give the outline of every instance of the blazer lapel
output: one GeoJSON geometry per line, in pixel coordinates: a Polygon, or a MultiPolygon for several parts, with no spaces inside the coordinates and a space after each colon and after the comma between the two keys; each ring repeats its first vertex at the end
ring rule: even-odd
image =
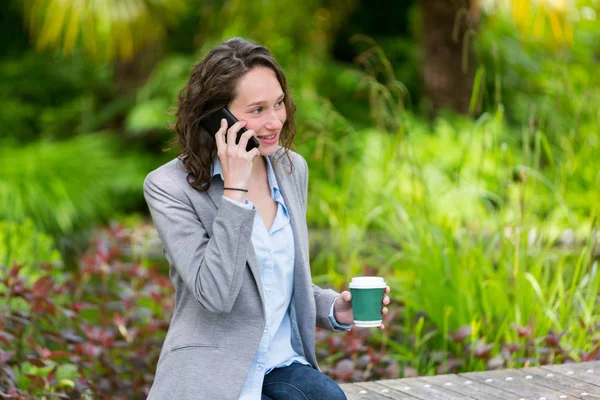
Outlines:
{"type": "MultiPolygon", "coordinates": [[[[260,272],[256,260],[255,251],[253,246],[249,246],[247,258],[247,264],[248,264],[255,281],[259,294],[261,302],[264,308],[264,297],[262,283],[260,276],[260,272]]],[[[207,193],[214,205],[217,211],[220,206],[221,202],[227,200],[223,200],[223,182],[221,178],[216,176],[211,180],[211,185],[207,193]]],[[[251,241],[251,238],[247,239],[251,241]]]]}
{"type": "Polygon", "coordinates": [[[207,193],[209,197],[215,206],[216,209],[218,209],[221,203],[223,194],[223,181],[218,176],[214,176],[211,181],[211,185],[207,193]]]}
{"type": "Polygon", "coordinates": [[[271,158],[279,186],[290,216],[290,221],[294,235],[295,255],[295,259],[294,278],[296,283],[294,285],[294,297],[302,302],[308,295],[306,289],[312,287],[312,281],[307,273],[309,269],[308,266],[307,254],[303,242],[306,235],[306,231],[305,224],[302,220],[302,208],[298,197],[300,194],[296,191],[293,178],[288,172],[290,167],[289,162],[284,154],[278,158],[278,152],[270,158],[271,158]],[[277,161],[272,160],[276,157],[277,161]]]}

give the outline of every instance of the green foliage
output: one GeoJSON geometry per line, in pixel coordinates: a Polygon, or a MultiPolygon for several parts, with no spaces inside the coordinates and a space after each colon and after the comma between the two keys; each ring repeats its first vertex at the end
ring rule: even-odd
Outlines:
{"type": "MultiPolygon", "coordinates": [[[[431,123],[400,108],[392,115],[400,121],[398,131],[377,129],[357,129],[326,100],[319,99],[319,106],[309,107],[304,116],[309,119],[299,151],[307,156],[311,172],[308,218],[312,227],[313,273],[317,281],[343,289],[352,276],[376,274],[388,278],[395,299],[408,317],[386,322],[392,332],[374,340],[392,348],[390,356],[399,360],[404,368],[422,373],[439,373],[458,368],[469,370],[506,366],[522,366],[524,362],[542,363],[587,359],[597,352],[597,337],[590,334],[600,322],[600,305],[596,295],[600,280],[597,271],[598,239],[594,219],[600,212],[600,172],[590,160],[600,151],[599,115],[588,114],[572,133],[556,138],[553,124],[529,125],[522,128],[512,128],[501,104],[475,121],[444,113],[431,123]],[[468,330],[469,334],[457,340],[458,332],[468,330]]],[[[371,102],[371,107],[380,107],[379,102],[371,102]]]]}
{"type": "Polygon", "coordinates": [[[173,307],[172,286],[164,274],[158,274],[153,266],[144,266],[130,258],[130,245],[136,241],[132,232],[116,224],[110,228],[97,231],[88,249],[79,260],[77,270],[62,273],[59,279],[52,277],[47,262],[42,269],[43,275],[33,281],[27,272],[33,265],[0,268],[0,393],[21,398],[69,398],[76,399],[111,398],[115,393],[128,398],[139,398],[147,395],[153,376],[148,373],[156,364],[168,325],[168,319],[173,307]]]}
{"type": "MultiPolygon", "coordinates": [[[[453,366],[468,370],[486,368],[491,359],[509,366],[521,366],[525,359],[538,363],[585,359],[597,349],[589,334],[600,321],[600,307],[596,295],[600,281],[594,256],[598,251],[593,216],[597,215],[600,202],[593,190],[598,184],[598,170],[584,176],[572,168],[584,154],[577,152],[555,152],[547,157],[556,161],[553,168],[541,169],[537,161],[546,150],[540,143],[531,153],[515,150],[513,132],[505,126],[502,110],[492,116],[484,115],[476,122],[449,116],[439,117],[432,126],[407,113],[402,114],[407,132],[393,135],[375,130],[364,130],[351,133],[353,148],[330,143],[327,151],[318,151],[318,144],[331,138],[322,131],[308,142],[316,147],[305,151],[321,158],[308,158],[312,172],[309,194],[308,218],[313,230],[313,274],[317,281],[343,288],[353,275],[376,274],[387,278],[393,290],[392,295],[408,315],[425,314],[426,321],[405,319],[397,332],[382,341],[393,348],[391,355],[420,373],[432,373],[436,363],[428,357],[432,351],[442,352],[443,360],[461,360],[453,366]],[[562,331],[559,345],[550,352],[535,343],[562,331]],[[403,336],[416,331],[424,322],[428,331],[421,342],[407,341],[403,336]],[[472,336],[455,343],[450,334],[465,326],[471,326],[472,336]],[[531,338],[520,338],[515,327],[532,329],[531,338]],[[506,356],[500,356],[501,350],[516,343],[518,349],[506,356]],[[334,156],[337,161],[333,169],[322,169],[334,156]]],[[[600,152],[597,143],[584,151],[600,152]]],[[[597,137],[598,132],[588,132],[589,137],[597,137]]]]}
{"type": "Polygon", "coordinates": [[[488,89],[487,102],[491,105],[503,104],[506,108],[509,121],[517,125],[530,125],[532,121],[543,129],[552,143],[557,143],[562,135],[578,130],[581,121],[598,118],[597,109],[600,102],[600,72],[596,65],[600,52],[600,32],[597,21],[584,18],[573,21],[574,43],[569,47],[556,48],[529,36],[521,36],[511,20],[502,13],[488,17],[476,41],[477,51],[487,71],[488,89]]]}
{"type": "Polygon", "coordinates": [[[200,9],[201,16],[206,26],[201,30],[201,35],[209,39],[205,44],[203,50],[211,47],[220,41],[237,36],[245,37],[265,45],[277,56],[280,63],[285,66],[292,67],[292,63],[304,57],[316,57],[320,58],[324,56],[332,33],[344,22],[344,17],[356,6],[354,1],[347,1],[335,0],[326,3],[316,0],[310,0],[302,2],[285,1],[273,2],[264,2],[259,5],[240,0],[226,0],[220,6],[204,7],[200,9]],[[227,20],[227,24],[222,23],[227,20]]]}
{"type": "Polygon", "coordinates": [[[131,206],[141,199],[141,185],[149,164],[138,156],[123,156],[118,150],[117,142],[107,134],[96,134],[77,137],[65,142],[42,141],[21,147],[4,146],[0,151],[0,218],[13,221],[23,221],[27,218],[31,219],[37,227],[47,233],[67,235],[78,229],[88,227],[91,223],[106,220],[117,208],[131,206]]]}
{"type": "Polygon", "coordinates": [[[23,272],[29,282],[33,282],[47,273],[39,267],[42,263],[51,265],[54,270],[53,276],[58,276],[62,273],[58,270],[62,267],[62,261],[60,253],[56,249],[52,238],[36,229],[31,220],[27,219],[22,223],[0,221],[0,265],[6,266],[10,266],[14,264],[25,265],[23,272]]]}
{"type": "MultiPolygon", "coordinates": [[[[23,282],[38,284],[36,290],[9,282],[30,299],[15,306],[19,310],[49,311],[47,319],[28,327],[42,347],[19,342],[29,352],[9,361],[18,385],[40,394],[44,387],[63,393],[87,392],[102,379],[110,393],[143,393],[151,379],[128,369],[126,379],[105,369],[109,362],[116,369],[135,364],[137,349],[152,349],[141,371],[152,370],[167,321],[168,283],[158,275],[148,278],[136,264],[149,268],[148,253],[161,258],[156,233],[146,226],[130,238],[122,253],[135,262],[124,266],[112,258],[112,243],[97,247],[78,278],[65,275],[50,236],[68,236],[141,205],[141,183],[146,173],[172,154],[156,154],[173,135],[165,127],[175,119],[170,112],[192,66],[215,44],[237,35],[268,45],[286,71],[297,107],[298,134],[297,149],[307,159],[311,169],[308,216],[311,233],[313,279],[319,284],[343,289],[354,275],[379,274],[389,282],[394,300],[384,333],[351,333],[342,340],[319,333],[317,350],[324,370],[338,380],[356,380],[475,369],[586,359],[598,353],[596,328],[600,323],[597,218],[600,213],[600,172],[595,161],[600,153],[600,71],[598,67],[600,35],[597,22],[582,18],[574,24],[575,43],[558,49],[520,36],[506,16],[487,16],[475,41],[480,59],[471,105],[476,121],[445,112],[432,121],[410,111],[420,88],[421,67],[418,46],[405,38],[388,37],[378,44],[362,37],[358,67],[333,62],[328,54],[333,36],[357,2],[246,2],[235,0],[206,4],[190,0],[197,13],[185,16],[185,34],[178,30],[164,48],[189,50],[187,54],[166,54],[152,70],[146,83],[128,95],[117,94],[118,80],[136,75],[134,64],[95,65],[80,58],[84,49],[78,48],[73,59],[27,51],[0,62],[0,96],[5,100],[0,111],[2,146],[0,150],[0,261],[23,263],[23,282]],[[88,346],[43,335],[43,328],[62,329],[68,324],[88,346]],[[63,276],[77,289],[74,302],[68,302],[60,285],[48,285],[44,275],[63,276]],[[60,313],[49,310],[38,294],[46,290],[60,313]],[[44,349],[62,351],[67,341],[71,354],[51,358],[44,349]],[[88,134],[105,128],[120,134],[88,134]],[[111,297],[108,305],[98,301],[101,294],[111,297]],[[131,308],[131,297],[141,293],[135,307],[131,308]],[[131,155],[131,148],[153,155],[131,155]],[[135,242],[148,235],[153,244],[135,242]],[[111,314],[117,308],[125,320],[111,314]]],[[[131,46],[136,35],[114,46],[131,46]]],[[[24,330],[13,332],[15,338],[25,338],[24,330]]]]}
{"type": "MultiPolygon", "coordinates": [[[[397,221],[390,220],[386,233],[397,239],[402,247],[402,255],[398,257],[394,271],[410,270],[411,275],[399,274],[397,290],[403,293],[401,297],[409,309],[424,312],[438,329],[437,344],[455,351],[459,357],[464,347],[453,343],[447,335],[463,326],[472,326],[474,342],[479,339],[494,345],[492,354],[500,351],[504,345],[520,341],[515,327],[529,326],[534,337],[544,337],[554,332],[565,332],[561,344],[566,353],[553,355],[560,358],[544,361],[551,362],[563,361],[567,357],[577,360],[594,351],[596,346],[586,334],[600,321],[596,295],[600,280],[597,271],[598,264],[590,260],[591,246],[585,246],[578,257],[569,253],[562,255],[550,249],[553,243],[544,244],[531,240],[531,233],[508,228],[492,234],[469,238],[449,226],[433,225],[400,213],[397,221]],[[454,243],[460,237],[460,246],[454,243]]],[[[522,346],[521,351],[505,361],[510,365],[520,365],[519,358],[530,357],[541,363],[546,355],[544,347],[531,349],[522,346]]],[[[485,358],[469,357],[463,367],[467,370],[485,368],[485,358]]]]}
{"type": "Polygon", "coordinates": [[[193,61],[190,57],[172,56],[161,61],[154,69],[152,74],[146,83],[137,92],[135,106],[130,110],[126,120],[126,129],[137,136],[144,136],[155,130],[161,131],[165,137],[170,137],[172,132],[167,130],[169,123],[173,123],[175,119],[172,113],[176,104],[176,100],[181,89],[187,82],[193,61]]]}
{"type": "Polygon", "coordinates": [[[169,104],[162,99],[156,99],[142,102],[135,105],[130,112],[126,121],[126,128],[130,131],[138,135],[145,132],[155,129],[165,129],[169,122],[173,122],[173,118],[168,115],[165,111],[169,108],[169,104]]]}
{"type": "Polygon", "coordinates": [[[78,48],[83,48],[90,57],[101,60],[130,60],[139,50],[164,38],[168,27],[173,25],[188,9],[188,2],[184,0],[154,0],[150,2],[140,2],[124,6],[118,1],[105,1],[102,6],[52,0],[26,0],[24,4],[25,18],[27,26],[40,49],[53,48],[62,50],[63,54],[71,54],[78,48]]]}
{"type": "Polygon", "coordinates": [[[20,143],[25,143],[43,138],[48,139],[57,139],[68,138],[86,131],[87,125],[91,120],[90,116],[105,96],[109,94],[113,76],[107,65],[96,65],[76,57],[69,59],[47,53],[39,54],[26,50],[20,57],[11,57],[0,61],[0,96],[3,100],[3,105],[0,109],[0,137],[20,143]]]}

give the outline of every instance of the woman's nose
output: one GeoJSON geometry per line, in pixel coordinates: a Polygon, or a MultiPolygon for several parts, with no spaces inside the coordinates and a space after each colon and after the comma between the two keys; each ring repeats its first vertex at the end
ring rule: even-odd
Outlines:
{"type": "Polygon", "coordinates": [[[278,113],[274,110],[272,110],[269,116],[269,120],[266,124],[268,129],[278,130],[282,128],[283,124],[278,113]]]}

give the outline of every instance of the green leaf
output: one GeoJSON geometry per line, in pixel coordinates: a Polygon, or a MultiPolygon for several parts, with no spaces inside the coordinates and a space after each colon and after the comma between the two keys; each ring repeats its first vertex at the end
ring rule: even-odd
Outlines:
{"type": "Polygon", "coordinates": [[[471,96],[469,107],[469,113],[474,114],[477,106],[480,102],[483,95],[483,91],[482,89],[485,82],[485,66],[480,66],[477,70],[474,81],[471,96]]]}
{"type": "Polygon", "coordinates": [[[60,379],[57,384],[56,386],[59,388],[62,387],[75,388],[75,386],[76,386],[74,381],[70,379],[60,379]]]}
{"type": "Polygon", "coordinates": [[[154,99],[136,105],[130,112],[126,120],[126,128],[136,134],[141,134],[150,130],[156,129],[167,130],[168,124],[174,122],[174,116],[167,114],[168,102],[164,99],[154,99]]]}
{"type": "Polygon", "coordinates": [[[57,368],[56,375],[57,380],[65,381],[69,387],[73,383],[72,378],[76,378],[80,376],[79,371],[77,366],[73,364],[62,364],[57,368]]]}

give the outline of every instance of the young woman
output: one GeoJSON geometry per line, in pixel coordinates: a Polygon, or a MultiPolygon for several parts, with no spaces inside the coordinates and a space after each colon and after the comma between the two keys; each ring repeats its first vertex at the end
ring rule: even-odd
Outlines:
{"type": "MultiPolygon", "coordinates": [[[[188,83],[181,92],[175,128],[181,152],[177,158],[150,173],[144,182],[144,194],[164,247],[164,253],[170,264],[170,277],[175,289],[175,308],[168,333],[162,349],[149,399],[320,399],[334,400],[346,398],[339,386],[319,370],[315,354],[315,325],[333,331],[349,330],[353,321],[350,293],[322,289],[311,283],[306,216],[308,173],[306,160],[289,149],[295,136],[294,105],[282,69],[266,48],[235,38],[215,48],[193,69],[188,83]],[[214,136],[203,129],[202,122],[208,115],[225,106],[240,121],[228,127],[224,119],[214,136]],[[260,146],[246,152],[246,146],[251,135],[258,139],[260,146]],[[243,126],[248,130],[236,145],[236,134],[243,126]]],[[[389,304],[389,296],[384,296],[383,305],[389,304]]]]}

